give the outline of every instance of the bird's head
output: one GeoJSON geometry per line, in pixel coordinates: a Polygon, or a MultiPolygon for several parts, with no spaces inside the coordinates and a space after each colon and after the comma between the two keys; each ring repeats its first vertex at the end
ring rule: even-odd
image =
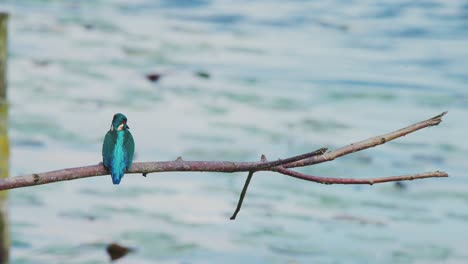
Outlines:
{"type": "Polygon", "coordinates": [[[118,113],[114,115],[111,126],[111,131],[116,131],[125,130],[129,129],[129,128],[127,124],[127,120],[126,116],[120,113],[118,113]]]}

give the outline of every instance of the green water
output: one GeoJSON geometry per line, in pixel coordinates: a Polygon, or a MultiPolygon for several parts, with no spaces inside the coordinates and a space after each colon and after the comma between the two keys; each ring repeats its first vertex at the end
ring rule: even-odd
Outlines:
{"type": "Polygon", "coordinates": [[[343,177],[376,177],[439,170],[447,171],[451,178],[409,182],[404,190],[389,184],[371,186],[327,186],[304,182],[273,173],[259,173],[254,176],[243,208],[236,221],[229,221],[245,179],[245,174],[161,173],[147,176],[127,175],[120,186],[112,186],[110,177],[98,177],[10,191],[11,263],[107,263],[106,244],[116,242],[136,248],[136,252],[122,259],[120,263],[468,263],[468,201],[467,158],[468,73],[468,5],[456,1],[330,2],[282,1],[47,1],[24,1],[2,0],[0,9],[11,12],[10,25],[9,92],[10,102],[11,174],[16,175],[98,163],[103,139],[114,113],[125,112],[135,139],[137,161],[169,160],[174,158],[243,161],[258,160],[263,153],[270,159],[281,158],[325,147],[334,148],[406,126],[449,110],[441,126],[429,128],[385,145],[302,170],[317,175],[343,177]],[[164,74],[158,82],[149,82],[144,75],[155,72],[164,74]]]}

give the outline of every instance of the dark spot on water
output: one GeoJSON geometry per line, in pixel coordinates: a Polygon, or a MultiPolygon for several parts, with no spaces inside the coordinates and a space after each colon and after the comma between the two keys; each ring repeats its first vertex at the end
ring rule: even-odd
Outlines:
{"type": "Polygon", "coordinates": [[[83,27],[84,29],[88,30],[92,30],[96,27],[92,24],[84,24],[83,27]]]}
{"type": "Polygon", "coordinates": [[[208,79],[212,76],[207,72],[203,71],[198,71],[194,73],[196,74],[195,75],[200,78],[204,79],[208,79]]]}
{"type": "Polygon", "coordinates": [[[399,181],[394,183],[395,188],[402,190],[406,189],[407,187],[408,186],[404,183],[399,181]]]}
{"type": "Polygon", "coordinates": [[[153,82],[157,82],[162,76],[162,74],[156,73],[149,73],[151,74],[147,74],[146,77],[149,81],[153,82]]]}
{"type": "Polygon", "coordinates": [[[34,182],[34,184],[37,184],[39,181],[40,180],[40,176],[37,174],[33,174],[34,182]]]}
{"type": "Polygon", "coordinates": [[[112,262],[113,261],[119,259],[123,257],[134,250],[134,249],[128,247],[122,246],[116,243],[112,243],[107,246],[106,250],[112,262]]]}

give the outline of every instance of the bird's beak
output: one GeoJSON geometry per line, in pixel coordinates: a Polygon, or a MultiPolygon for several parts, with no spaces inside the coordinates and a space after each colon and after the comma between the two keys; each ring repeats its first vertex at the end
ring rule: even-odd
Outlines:
{"type": "Polygon", "coordinates": [[[130,129],[128,125],[126,124],[123,126],[127,129],[130,129]]]}

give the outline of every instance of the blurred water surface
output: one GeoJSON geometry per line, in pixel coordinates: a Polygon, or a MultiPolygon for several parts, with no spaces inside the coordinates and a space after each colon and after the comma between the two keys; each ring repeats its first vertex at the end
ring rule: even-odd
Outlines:
{"type": "Polygon", "coordinates": [[[181,155],[186,159],[257,161],[262,153],[274,159],[310,151],[325,146],[333,148],[408,125],[449,110],[441,126],[421,131],[385,145],[302,170],[314,174],[340,177],[375,177],[438,170],[448,170],[450,178],[408,182],[403,190],[391,184],[372,186],[326,186],[303,182],[271,173],[259,173],[254,176],[244,207],[235,222],[229,220],[244,181],[244,174],[160,173],[144,178],[138,175],[127,175],[120,186],[113,186],[108,176],[10,191],[10,212],[12,239],[12,263],[107,263],[105,245],[113,241],[137,248],[136,252],[118,262],[125,263],[468,263],[468,221],[468,149],[466,117],[468,113],[468,4],[464,1],[252,1],[149,1],[104,1],[1,0],[0,9],[11,13],[9,74],[10,130],[12,145],[11,174],[16,175],[96,163],[100,161],[101,142],[115,112],[125,112],[137,145],[136,161],[172,160],[181,155]],[[150,73],[163,74],[158,82],[149,82],[145,76],[150,73]]]}

